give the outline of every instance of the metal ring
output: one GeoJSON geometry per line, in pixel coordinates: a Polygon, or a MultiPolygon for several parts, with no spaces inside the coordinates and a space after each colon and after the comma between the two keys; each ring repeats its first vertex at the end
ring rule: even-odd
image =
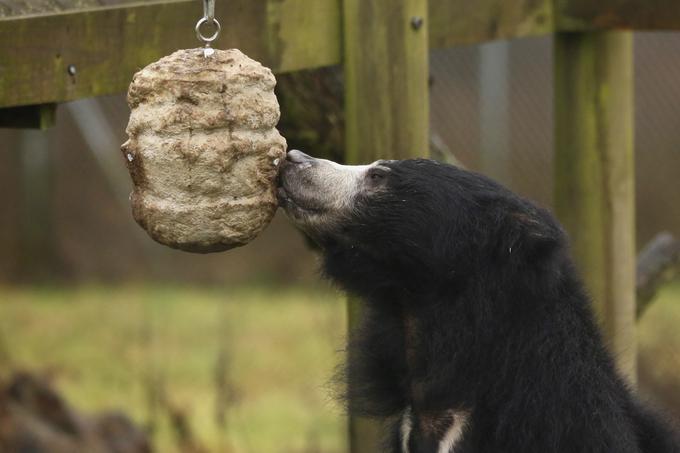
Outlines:
{"type": "Polygon", "coordinates": [[[216,40],[219,35],[221,30],[221,26],[218,20],[213,18],[212,22],[216,28],[215,32],[212,36],[208,37],[203,36],[200,30],[201,26],[206,23],[210,22],[209,18],[203,17],[197,23],[195,27],[196,35],[199,40],[204,43],[208,44],[216,40]]]}

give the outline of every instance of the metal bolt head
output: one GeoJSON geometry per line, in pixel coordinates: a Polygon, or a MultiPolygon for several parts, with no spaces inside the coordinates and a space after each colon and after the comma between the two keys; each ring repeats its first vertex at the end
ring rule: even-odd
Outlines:
{"type": "Polygon", "coordinates": [[[72,64],[70,64],[69,66],[68,64],[67,70],[68,74],[72,76],[75,76],[77,71],[76,68],[76,66],[72,64]]]}
{"type": "Polygon", "coordinates": [[[424,21],[423,17],[419,16],[413,16],[411,19],[410,23],[413,30],[419,30],[422,26],[424,22],[424,21]]]}

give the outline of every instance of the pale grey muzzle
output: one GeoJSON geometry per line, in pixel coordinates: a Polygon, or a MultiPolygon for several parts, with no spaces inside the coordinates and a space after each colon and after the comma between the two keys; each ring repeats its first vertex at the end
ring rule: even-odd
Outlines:
{"type": "Polygon", "coordinates": [[[278,194],[280,203],[292,221],[302,228],[308,230],[320,230],[336,224],[338,219],[351,213],[352,207],[356,196],[361,190],[365,175],[371,165],[351,166],[338,164],[329,160],[314,158],[298,150],[292,150],[287,153],[286,162],[281,166],[279,190],[278,194]]]}

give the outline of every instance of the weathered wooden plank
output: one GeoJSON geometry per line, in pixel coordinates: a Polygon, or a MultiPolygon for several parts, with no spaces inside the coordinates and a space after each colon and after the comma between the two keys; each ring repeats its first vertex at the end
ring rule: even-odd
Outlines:
{"type": "MultiPolygon", "coordinates": [[[[57,102],[125,91],[134,72],[149,63],[177,49],[199,46],[192,29],[202,13],[201,2],[187,0],[171,0],[55,14],[0,19],[0,107],[57,102]]],[[[221,48],[238,47],[250,56],[280,72],[340,63],[340,8],[338,0],[231,0],[220,5],[216,11],[224,31],[214,47],[221,48]]]]}
{"type": "Polygon", "coordinates": [[[134,3],[140,0],[0,0],[0,18],[5,17],[18,16],[34,14],[42,14],[55,13],[73,10],[92,8],[106,6],[121,5],[127,3],[134,3]]]}
{"type": "Polygon", "coordinates": [[[269,45],[267,62],[277,72],[287,72],[337,64],[341,62],[342,35],[341,26],[341,0],[268,0],[268,8],[267,41],[269,45]]]}
{"type": "MultiPolygon", "coordinates": [[[[131,3],[124,0],[115,0],[116,6],[85,9],[72,9],[56,14],[13,16],[0,19],[0,87],[0,107],[64,101],[125,91],[133,72],[174,49],[198,46],[192,30],[195,22],[202,12],[200,2],[189,0],[178,0],[131,3]],[[76,68],[75,75],[69,74],[68,67],[76,68]]],[[[248,54],[280,72],[337,64],[341,61],[340,0],[232,0],[218,5],[217,14],[223,25],[223,34],[216,44],[218,48],[239,47],[248,54]]],[[[462,0],[430,0],[429,7],[433,23],[430,29],[431,45],[438,47],[509,37],[549,33],[551,28],[550,0],[519,0],[515,2],[484,0],[473,2],[462,0]]],[[[81,0],[70,5],[75,8],[104,0],[81,0]]]]}
{"type": "Polygon", "coordinates": [[[430,45],[435,48],[446,47],[463,44],[470,44],[492,40],[544,35],[553,32],[552,0],[516,0],[512,1],[502,0],[429,0],[430,29],[430,45]]]}
{"type": "MultiPolygon", "coordinates": [[[[179,48],[197,47],[192,27],[202,12],[200,2],[193,0],[175,0],[132,3],[128,0],[73,0],[61,2],[13,0],[1,4],[0,17],[0,107],[59,102],[93,96],[124,92],[133,72],[154,60],[179,48]],[[63,11],[50,14],[17,15],[37,11],[63,11]],[[95,3],[113,6],[86,9],[95,3]],[[76,69],[76,75],[68,73],[69,66],[76,69]]],[[[556,30],[584,30],[609,28],[680,29],[680,6],[676,0],[606,0],[595,2],[588,0],[429,0],[429,38],[431,47],[443,47],[502,39],[549,34],[556,30]]],[[[218,48],[238,47],[280,73],[341,63],[341,0],[231,0],[217,5],[217,14],[223,25],[223,34],[216,44],[218,48]]]]}
{"type": "MultiPolygon", "coordinates": [[[[345,0],[343,9],[344,29],[345,110],[346,132],[346,159],[351,163],[369,162],[381,158],[404,158],[427,155],[429,142],[428,55],[428,35],[427,0],[406,0],[398,2],[391,0],[345,0]]],[[[372,453],[379,450],[380,426],[375,422],[357,417],[350,417],[350,444],[352,453],[372,453]]],[[[361,301],[349,300],[349,328],[354,328],[359,322],[361,315],[361,301]]]]}
{"type": "Polygon", "coordinates": [[[566,31],[574,31],[618,29],[653,30],[680,30],[680,2],[674,0],[555,0],[556,23],[559,30],[566,31]]]}
{"type": "Polygon", "coordinates": [[[366,162],[381,158],[404,158],[427,154],[429,125],[428,100],[428,45],[426,0],[406,0],[398,2],[391,0],[376,0],[369,2],[361,0],[346,0],[344,8],[344,51],[346,110],[346,149],[349,163],[366,162]],[[413,19],[419,28],[411,24],[413,19]]]}
{"type": "Polygon", "coordinates": [[[555,39],[555,130],[556,152],[555,199],[557,213],[571,237],[573,252],[594,300],[608,342],[621,369],[631,380],[635,380],[636,353],[635,342],[635,248],[633,130],[634,130],[632,36],[629,32],[593,32],[589,33],[559,33],[555,39]]]}

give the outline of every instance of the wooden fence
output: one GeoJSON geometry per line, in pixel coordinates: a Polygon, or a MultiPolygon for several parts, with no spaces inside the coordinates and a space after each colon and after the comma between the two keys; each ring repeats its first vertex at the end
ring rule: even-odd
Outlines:
{"type": "MultiPolygon", "coordinates": [[[[404,158],[428,154],[428,49],[529,36],[554,35],[556,171],[555,197],[557,212],[572,237],[574,253],[596,301],[602,324],[622,370],[634,381],[635,371],[634,322],[635,318],[634,255],[633,67],[631,30],[680,30],[680,2],[671,0],[219,0],[217,14],[224,29],[216,48],[237,47],[280,73],[343,63],[346,88],[346,154],[350,162],[368,161],[378,158],[404,158]]],[[[202,11],[200,2],[193,0],[132,2],[128,0],[108,1],[113,6],[26,13],[25,2],[8,0],[0,6],[0,127],[47,127],[54,122],[54,106],[59,102],[125,91],[135,70],[177,49],[197,46],[192,30],[202,11]]],[[[351,421],[352,452],[374,452],[373,427],[362,420],[351,421]]],[[[44,2],[50,9],[62,8],[65,3],[44,2]]]]}

